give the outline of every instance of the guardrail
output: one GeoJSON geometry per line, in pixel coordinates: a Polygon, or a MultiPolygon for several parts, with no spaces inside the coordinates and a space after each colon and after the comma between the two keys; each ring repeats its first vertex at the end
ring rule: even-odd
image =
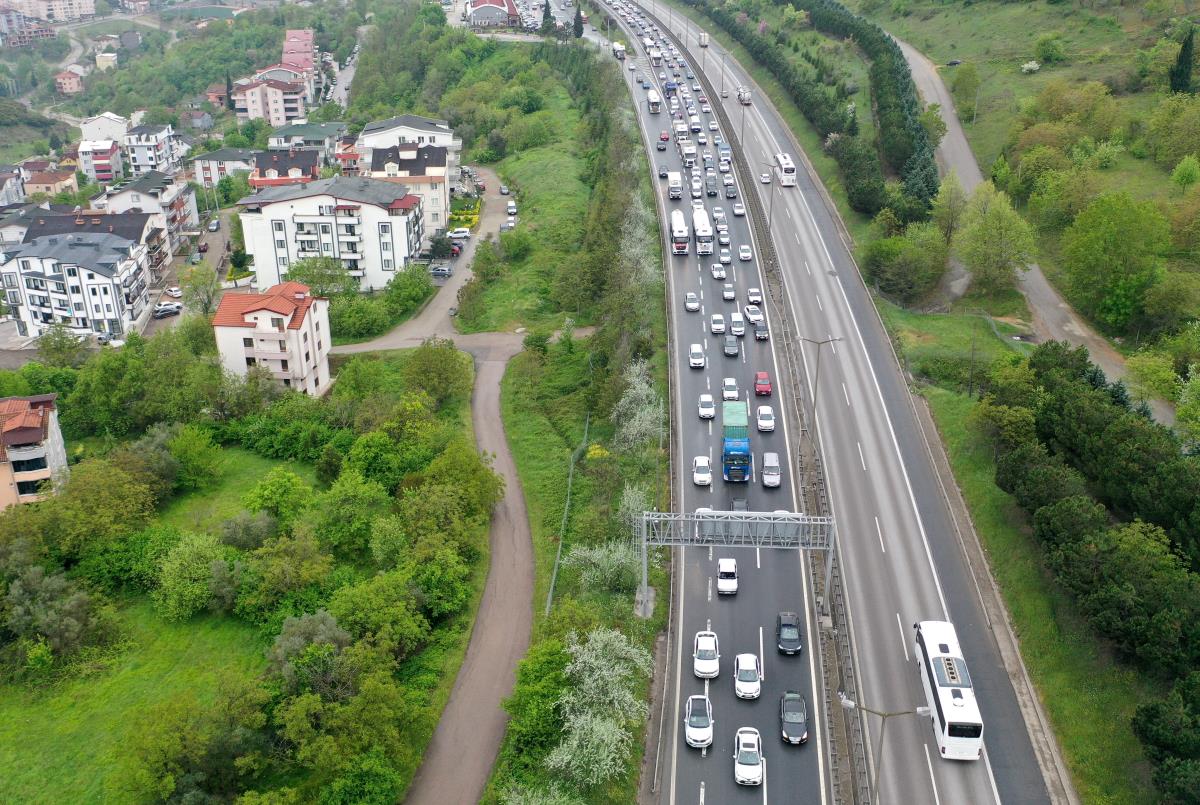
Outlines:
{"type": "MultiPolygon", "coordinates": [[[[752,192],[757,174],[751,169],[730,116],[707,75],[694,69],[698,60],[667,23],[635,0],[630,1],[639,6],[688,59],[732,148],[734,169],[740,180],[743,198],[767,286],[766,295],[775,331],[771,336],[782,346],[785,379],[797,403],[782,411],[799,434],[792,459],[801,483],[802,504],[811,512],[824,517],[830,514],[824,469],[815,433],[804,416],[803,365],[799,358],[782,275],[765,210],[757,192],[752,192]]],[[[813,643],[820,649],[826,724],[830,735],[828,742],[834,802],[872,802],[861,711],[846,711],[834,697],[841,690],[850,698],[858,698],[840,562],[835,548],[829,563],[808,562],[815,592],[824,608],[821,641],[813,643]]]]}

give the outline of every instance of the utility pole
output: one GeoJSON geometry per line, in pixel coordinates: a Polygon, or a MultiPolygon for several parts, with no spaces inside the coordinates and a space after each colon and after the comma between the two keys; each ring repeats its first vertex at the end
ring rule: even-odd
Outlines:
{"type": "Polygon", "coordinates": [[[881,717],[882,722],[881,727],[878,752],[876,754],[875,759],[872,788],[872,805],[878,805],[880,797],[879,788],[879,779],[887,720],[893,717],[916,714],[921,715],[926,715],[930,712],[928,707],[918,707],[912,710],[885,712],[875,710],[864,706],[845,696],[844,692],[838,691],[839,700],[843,708],[850,710],[857,709],[881,717]]]}

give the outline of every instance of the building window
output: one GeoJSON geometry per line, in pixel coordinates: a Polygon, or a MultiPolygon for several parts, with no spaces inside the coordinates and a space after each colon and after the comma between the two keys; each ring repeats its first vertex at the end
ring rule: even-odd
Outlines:
{"type": "Polygon", "coordinates": [[[383,241],[381,244],[381,251],[386,252],[391,252],[391,243],[387,241],[383,241]]]}
{"type": "Polygon", "coordinates": [[[303,335],[302,339],[303,343],[307,343],[308,341],[308,333],[303,333],[303,335]]]}
{"type": "Polygon", "coordinates": [[[284,256],[278,257],[278,267],[286,267],[288,264],[288,258],[284,256]]]}
{"type": "Polygon", "coordinates": [[[279,221],[273,221],[273,227],[274,231],[279,232],[284,232],[284,226],[283,222],[279,221]]]}
{"type": "Polygon", "coordinates": [[[78,312],[84,312],[84,307],[83,303],[76,302],[74,305],[74,310],[78,312]]]}
{"type": "Polygon", "coordinates": [[[436,222],[438,222],[440,219],[439,213],[435,212],[431,212],[431,221],[436,222]]]}
{"type": "Polygon", "coordinates": [[[382,223],[378,225],[380,234],[389,234],[391,230],[390,223],[382,223]]]}
{"type": "Polygon", "coordinates": [[[105,296],[109,295],[109,289],[107,286],[103,286],[101,290],[102,291],[102,295],[106,295],[105,296]]]}
{"type": "Polygon", "coordinates": [[[77,277],[77,269],[74,267],[68,267],[66,270],[66,275],[69,277],[77,277]]]}
{"type": "Polygon", "coordinates": [[[96,297],[98,294],[97,289],[96,287],[92,287],[90,288],[91,296],[96,297]]]}
{"type": "Polygon", "coordinates": [[[391,270],[393,267],[393,261],[385,257],[382,262],[382,266],[384,270],[391,270]]]}
{"type": "Polygon", "coordinates": [[[247,367],[252,367],[256,365],[256,360],[252,357],[246,357],[246,363],[247,367]]]}
{"type": "Polygon", "coordinates": [[[310,352],[306,350],[305,355],[305,363],[311,362],[310,361],[310,352]]]}
{"type": "Polygon", "coordinates": [[[331,228],[330,224],[320,224],[320,230],[321,234],[327,235],[331,234],[331,228]]]}
{"type": "Polygon", "coordinates": [[[3,274],[3,280],[4,286],[8,288],[18,288],[17,276],[14,274],[3,274]]]}
{"type": "MultiPolygon", "coordinates": [[[[271,325],[279,331],[282,331],[284,327],[284,320],[279,317],[271,317],[271,325]]],[[[282,342],[280,342],[281,348],[282,350],[282,342]]]]}
{"type": "Polygon", "coordinates": [[[282,239],[277,239],[275,243],[276,243],[276,248],[282,250],[286,249],[286,241],[282,239]]]}
{"type": "Polygon", "coordinates": [[[280,364],[281,362],[281,371],[289,371],[288,359],[281,359],[280,364]]]}
{"type": "Polygon", "coordinates": [[[243,346],[248,348],[252,348],[254,346],[254,342],[252,338],[243,338],[243,346]]]}

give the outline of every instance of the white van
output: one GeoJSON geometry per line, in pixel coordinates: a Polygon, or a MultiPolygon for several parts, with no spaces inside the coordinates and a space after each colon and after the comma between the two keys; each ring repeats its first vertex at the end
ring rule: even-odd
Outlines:
{"type": "Polygon", "coordinates": [[[702,128],[701,122],[699,116],[692,114],[689,119],[689,125],[691,133],[697,133],[701,132],[702,128]]]}
{"type": "Polygon", "coordinates": [[[763,456],[763,463],[761,473],[763,487],[774,488],[781,486],[781,467],[778,454],[774,452],[766,452],[763,456]]]}
{"type": "Polygon", "coordinates": [[[742,337],[745,333],[745,320],[740,312],[735,311],[730,314],[729,323],[730,333],[735,336],[742,337]]]}

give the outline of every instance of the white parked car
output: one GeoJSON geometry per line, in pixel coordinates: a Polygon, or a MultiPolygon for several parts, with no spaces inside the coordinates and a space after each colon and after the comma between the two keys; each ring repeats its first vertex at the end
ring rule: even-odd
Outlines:
{"type": "Polygon", "coordinates": [[[735,559],[731,558],[722,558],[718,559],[717,576],[717,591],[719,595],[729,595],[736,594],[738,590],[738,585],[737,564],[735,559]]]}
{"type": "Polygon", "coordinates": [[[457,228],[452,230],[448,233],[448,237],[453,240],[463,239],[467,239],[471,237],[471,233],[469,228],[457,228]]]}
{"type": "Polygon", "coordinates": [[[726,331],[726,323],[723,315],[719,313],[711,314],[710,321],[710,332],[713,334],[724,334],[726,331]]]}
{"type": "Polygon", "coordinates": [[[758,305],[750,304],[745,306],[744,313],[746,320],[753,325],[763,321],[764,317],[760,307],[758,305]]]}
{"type": "Polygon", "coordinates": [[[690,368],[705,368],[706,364],[706,358],[701,344],[691,344],[689,348],[689,364],[690,368]]]}
{"type": "Polygon", "coordinates": [[[762,406],[758,406],[756,414],[756,424],[758,432],[773,432],[775,429],[775,419],[772,407],[767,404],[762,406]]]}
{"type": "Polygon", "coordinates": [[[735,202],[732,208],[733,214],[736,216],[741,217],[745,215],[745,208],[742,202],[735,202]]]}
{"type": "Polygon", "coordinates": [[[752,258],[752,251],[749,245],[742,244],[739,248],[738,256],[740,261],[750,261],[752,258]]]}
{"type": "Polygon", "coordinates": [[[698,408],[698,414],[700,419],[714,419],[716,410],[713,395],[706,393],[699,395],[698,408]]]}
{"type": "Polygon", "coordinates": [[[734,670],[735,695],[742,699],[757,699],[761,694],[761,684],[762,680],[761,667],[758,656],[752,653],[744,653],[736,656],[734,670]]]}
{"type": "Polygon", "coordinates": [[[714,279],[721,280],[725,280],[727,275],[725,267],[720,263],[713,263],[711,266],[711,274],[714,279]]]}
{"type": "Polygon", "coordinates": [[[167,288],[164,292],[166,296],[171,297],[177,299],[182,298],[183,294],[180,288],[175,286],[167,288]]]}
{"type": "Polygon", "coordinates": [[[710,459],[706,456],[697,456],[693,459],[692,466],[693,483],[698,486],[712,486],[712,468],[710,459]]]}
{"type": "Polygon", "coordinates": [[[735,782],[741,785],[762,785],[764,777],[764,760],[762,750],[760,733],[756,729],[749,727],[738,728],[735,735],[734,768],[735,782]]]}
{"type": "Polygon", "coordinates": [[[736,379],[731,377],[727,377],[722,380],[722,399],[727,401],[734,400],[738,400],[740,395],[736,379]]]}
{"type": "Polygon", "coordinates": [[[685,295],[685,310],[689,312],[698,312],[700,308],[700,303],[698,295],[693,292],[687,292],[685,295]]]}
{"type": "Polygon", "coordinates": [[[712,707],[710,699],[704,695],[692,695],[686,700],[684,721],[685,731],[685,740],[688,746],[699,748],[709,747],[712,743],[714,722],[712,714],[712,707]]]}
{"type": "Polygon", "coordinates": [[[749,288],[747,292],[747,300],[749,304],[757,305],[761,305],[763,300],[762,293],[759,288],[749,288]]]}
{"type": "Polygon", "coordinates": [[[719,673],[719,644],[717,634],[711,631],[698,631],[694,639],[693,662],[693,670],[696,677],[704,679],[712,679],[717,677],[719,673]]]}

